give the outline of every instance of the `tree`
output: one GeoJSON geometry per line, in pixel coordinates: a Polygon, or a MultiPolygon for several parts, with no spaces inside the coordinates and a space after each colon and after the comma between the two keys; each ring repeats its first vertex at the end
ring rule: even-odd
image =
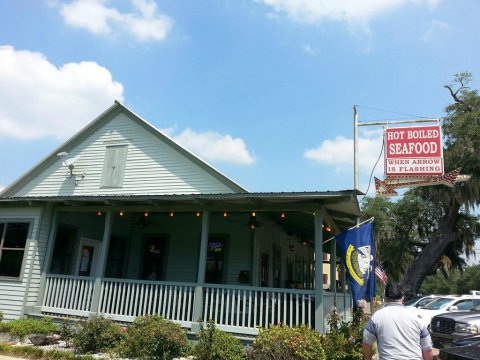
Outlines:
{"type": "Polygon", "coordinates": [[[480,234],[478,218],[470,214],[471,210],[480,204],[480,129],[480,97],[476,90],[470,90],[468,86],[472,77],[470,73],[465,72],[455,75],[455,84],[445,86],[453,97],[454,103],[446,107],[446,115],[443,121],[443,131],[445,139],[444,157],[446,172],[462,167],[462,173],[472,175],[470,180],[456,184],[454,188],[443,186],[434,186],[417,188],[407,192],[403,199],[389,205],[378,200],[366,202],[364,209],[366,218],[373,212],[377,211],[377,222],[384,221],[379,232],[376,232],[378,250],[377,259],[384,262],[388,273],[418,291],[425,277],[440,268],[445,273],[454,268],[463,269],[466,264],[460,256],[463,252],[468,256],[474,252],[474,241],[480,234]],[[385,210],[388,215],[379,215],[378,210],[385,210]]]}

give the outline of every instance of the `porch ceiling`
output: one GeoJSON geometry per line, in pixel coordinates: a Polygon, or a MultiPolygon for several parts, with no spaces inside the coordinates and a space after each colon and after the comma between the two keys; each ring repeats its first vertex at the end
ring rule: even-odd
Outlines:
{"type": "Polygon", "coordinates": [[[356,219],[359,214],[359,205],[356,197],[363,193],[352,190],[343,191],[311,192],[290,192],[211,194],[168,195],[90,196],[29,197],[13,198],[0,198],[0,207],[23,206],[36,206],[48,203],[58,206],[75,206],[79,211],[81,207],[94,207],[99,210],[126,208],[135,211],[193,211],[228,211],[232,212],[239,211],[291,211],[284,222],[293,230],[312,229],[312,213],[317,209],[326,210],[325,222],[334,228],[335,232],[342,231],[355,225],[356,219]]]}

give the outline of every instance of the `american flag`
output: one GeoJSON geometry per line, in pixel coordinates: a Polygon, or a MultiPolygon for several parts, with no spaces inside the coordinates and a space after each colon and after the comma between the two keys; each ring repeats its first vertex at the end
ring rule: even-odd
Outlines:
{"type": "Polygon", "coordinates": [[[385,286],[388,280],[388,277],[382,266],[383,265],[377,265],[375,268],[375,274],[379,279],[382,283],[385,286]]]}

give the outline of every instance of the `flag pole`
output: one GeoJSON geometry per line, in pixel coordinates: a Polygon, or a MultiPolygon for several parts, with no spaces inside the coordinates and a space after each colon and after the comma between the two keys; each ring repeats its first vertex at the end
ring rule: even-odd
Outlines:
{"type": "MultiPolygon", "coordinates": [[[[355,228],[357,228],[364,224],[373,222],[374,221],[374,217],[372,217],[364,221],[357,224],[358,225],[353,226],[346,230],[346,231],[351,230],[355,228]]],[[[325,244],[329,242],[334,239],[335,239],[336,236],[334,236],[324,241],[323,244],[325,244]]]]}

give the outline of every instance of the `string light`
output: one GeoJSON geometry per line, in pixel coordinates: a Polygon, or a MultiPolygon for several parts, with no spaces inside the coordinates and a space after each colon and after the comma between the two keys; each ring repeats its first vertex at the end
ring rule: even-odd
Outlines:
{"type": "Polygon", "coordinates": [[[228,215],[229,214],[225,211],[223,214],[224,217],[227,217],[228,215]]]}
{"type": "Polygon", "coordinates": [[[254,210],[251,215],[254,217],[256,216],[256,212],[254,210]]]}
{"type": "Polygon", "coordinates": [[[286,216],[284,212],[281,213],[281,218],[285,218],[286,216]]]}
{"type": "Polygon", "coordinates": [[[144,214],[144,217],[148,217],[149,215],[148,211],[147,213],[146,211],[144,214]]]}
{"type": "Polygon", "coordinates": [[[196,217],[200,217],[201,214],[200,211],[197,211],[196,213],[196,217]]]}
{"type": "Polygon", "coordinates": [[[123,210],[119,212],[119,216],[124,216],[124,211],[123,210]]]}
{"type": "Polygon", "coordinates": [[[97,211],[96,215],[97,213],[97,216],[102,216],[102,212],[101,211],[97,211]]]}
{"type": "Polygon", "coordinates": [[[170,213],[170,217],[174,217],[174,213],[172,210],[170,213]]]}

